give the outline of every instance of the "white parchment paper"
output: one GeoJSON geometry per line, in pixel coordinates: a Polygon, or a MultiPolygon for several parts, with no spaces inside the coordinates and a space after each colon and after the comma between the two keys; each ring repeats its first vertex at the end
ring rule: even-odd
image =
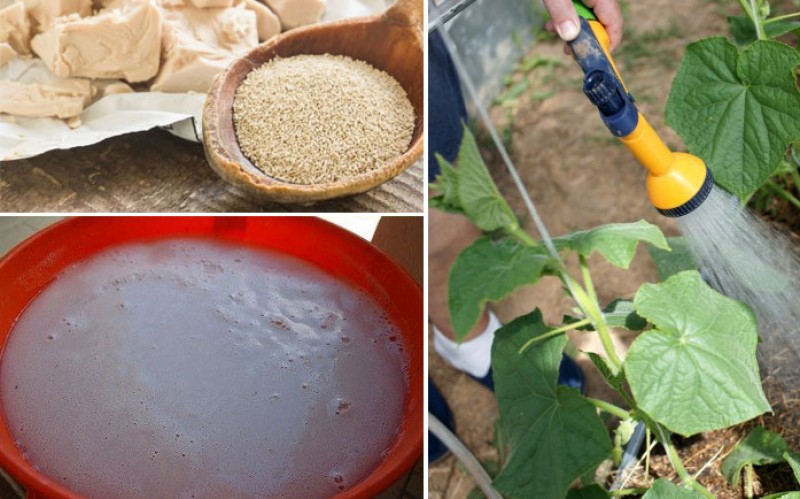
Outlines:
{"type": "MultiPolygon", "coordinates": [[[[139,92],[107,96],[86,108],[80,116],[81,126],[74,129],[69,128],[64,121],[52,118],[28,118],[0,115],[0,162],[28,158],[53,150],[90,145],[111,137],[162,127],[185,139],[199,142],[202,136],[201,117],[206,94],[170,94],[151,92],[139,92]]],[[[382,11],[393,2],[389,0],[329,0],[322,22],[361,16],[382,11]]]]}

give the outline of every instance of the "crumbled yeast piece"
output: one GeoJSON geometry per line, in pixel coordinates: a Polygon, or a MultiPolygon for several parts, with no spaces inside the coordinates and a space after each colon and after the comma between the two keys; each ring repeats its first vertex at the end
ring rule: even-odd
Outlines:
{"type": "Polygon", "coordinates": [[[89,80],[77,78],[64,79],[54,76],[40,60],[33,60],[16,58],[8,62],[0,74],[0,112],[19,116],[71,118],[80,114],[93,96],[93,89],[89,80]]]}
{"type": "Polygon", "coordinates": [[[7,43],[0,43],[0,68],[6,65],[10,60],[14,59],[17,55],[16,51],[7,43]]]}
{"type": "Polygon", "coordinates": [[[256,0],[244,0],[240,3],[244,4],[245,8],[252,11],[256,14],[256,18],[258,35],[260,41],[264,41],[280,33],[281,31],[281,25],[280,20],[274,12],[268,7],[262,3],[256,0]]]}
{"type": "Polygon", "coordinates": [[[61,77],[75,77],[123,79],[133,83],[147,80],[158,74],[160,59],[162,27],[161,11],[156,5],[155,0],[118,0],[110,2],[95,16],[82,18],[75,14],[54,19],[47,30],[33,39],[32,44],[33,51],[41,58],[54,74],[61,77]]]}
{"type": "Polygon", "coordinates": [[[135,91],[131,86],[124,82],[119,80],[97,80],[92,82],[96,92],[94,100],[96,101],[106,96],[127,93],[132,93],[135,91]]]}
{"type": "Polygon", "coordinates": [[[283,29],[287,30],[314,23],[319,21],[325,9],[326,4],[326,0],[264,0],[270,8],[280,19],[283,29]]]}
{"type": "Polygon", "coordinates": [[[166,7],[186,7],[209,8],[223,8],[232,7],[236,0],[162,0],[162,5],[166,7]]]}
{"type": "Polygon", "coordinates": [[[258,45],[258,35],[256,27],[256,14],[240,4],[235,7],[224,9],[206,9],[186,8],[164,9],[164,39],[163,60],[160,71],[152,85],[150,90],[164,92],[205,92],[209,90],[215,76],[226,68],[232,60],[258,45]]]}
{"type": "Polygon", "coordinates": [[[30,54],[30,31],[31,29],[24,5],[13,0],[0,0],[0,43],[8,43],[17,53],[26,54],[30,54]]]}
{"type": "Polygon", "coordinates": [[[35,33],[45,31],[53,20],[58,17],[73,14],[77,14],[82,17],[88,16],[92,14],[92,0],[22,0],[32,24],[35,33]]]}

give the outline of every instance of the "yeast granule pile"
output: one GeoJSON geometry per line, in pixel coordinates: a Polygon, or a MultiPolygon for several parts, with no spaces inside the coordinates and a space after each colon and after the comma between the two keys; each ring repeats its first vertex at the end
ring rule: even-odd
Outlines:
{"type": "Polygon", "coordinates": [[[415,114],[404,90],[394,78],[364,62],[347,57],[327,55],[304,55],[274,59],[251,72],[237,90],[234,101],[234,124],[239,144],[244,155],[260,169],[274,178],[298,184],[316,184],[333,182],[374,170],[402,154],[408,149],[415,126],[415,114]]]}

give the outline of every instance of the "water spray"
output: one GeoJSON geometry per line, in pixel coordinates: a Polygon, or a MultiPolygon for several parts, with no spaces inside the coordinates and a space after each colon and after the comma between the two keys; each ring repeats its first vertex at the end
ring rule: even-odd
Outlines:
{"type": "Polygon", "coordinates": [[[605,125],[632,153],[648,172],[646,187],[651,202],[661,214],[675,219],[684,236],[695,260],[709,283],[720,292],[748,304],[753,309],[758,320],[762,343],[758,349],[769,397],[775,402],[786,389],[800,386],[800,309],[800,258],[796,248],[784,233],[780,232],[739,204],[738,199],[714,185],[713,176],[702,159],[690,154],[671,151],[638,110],[609,52],[610,41],[606,31],[590,9],[577,0],[572,0],[580,17],[581,30],[577,38],[568,43],[576,61],[584,72],[583,92],[597,108],[605,125]]]}

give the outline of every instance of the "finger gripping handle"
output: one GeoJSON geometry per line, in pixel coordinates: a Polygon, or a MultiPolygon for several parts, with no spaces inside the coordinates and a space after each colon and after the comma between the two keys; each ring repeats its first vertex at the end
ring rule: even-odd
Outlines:
{"type": "Polygon", "coordinates": [[[606,71],[612,73],[616,76],[616,72],[612,63],[603,47],[594,32],[589,22],[586,19],[580,18],[580,34],[573,40],[568,43],[573,53],[573,57],[580,66],[585,74],[589,74],[594,71],[599,70],[606,71]]]}
{"type": "Polygon", "coordinates": [[[589,21],[581,17],[581,29],[578,37],[569,43],[574,58],[584,73],[584,92],[592,103],[597,106],[604,122],[609,129],[615,136],[622,137],[628,136],[635,130],[638,123],[638,112],[632,98],[625,88],[607,51],[596,35],[589,21]]]}

